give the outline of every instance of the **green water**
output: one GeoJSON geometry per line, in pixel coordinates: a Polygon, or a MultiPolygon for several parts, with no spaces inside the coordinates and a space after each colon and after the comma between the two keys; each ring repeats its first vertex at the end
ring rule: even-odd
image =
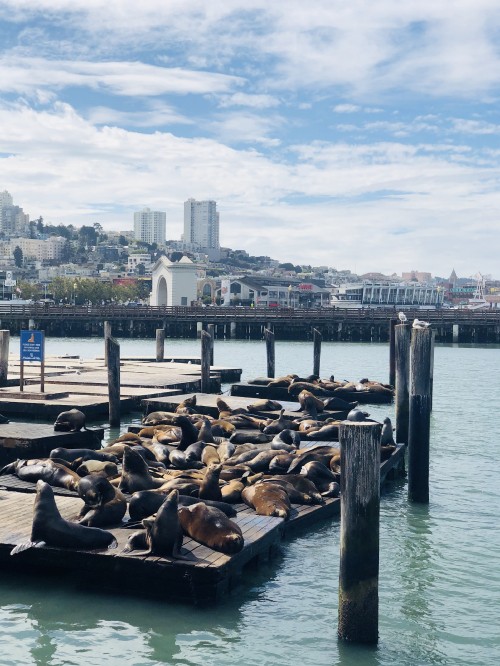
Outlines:
{"type": "MultiPolygon", "coordinates": [[[[247,572],[242,586],[217,607],[201,608],[100,593],[88,585],[76,587],[69,577],[62,579],[0,573],[0,664],[98,664],[148,666],[155,664],[244,666],[417,665],[494,665],[500,663],[500,566],[499,431],[498,422],[500,350],[494,347],[437,346],[435,360],[434,401],[431,429],[431,501],[427,507],[407,503],[405,481],[394,482],[381,501],[380,586],[380,640],[377,648],[361,648],[336,642],[339,547],[339,521],[331,519],[284,543],[280,555],[268,565],[247,572]]],[[[334,374],[338,377],[387,379],[388,346],[372,344],[323,343],[322,375],[334,374]]],[[[217,341],[215,363],[243,367],[246,377],[265,373],[264,345],[257,342],[217,341]]],[[[308,343],[289,342],[276,345],[277,374],[287,372],[310,373],[313,349],[308,343]]],[[[102,341],[48,340],[47,353],[80,353],[89,358],[102,353],[102,341]]],[[[122,354],[153,354],[154,341],[122,340],[122,354]]],[[[168,341],[166,353],[198,353],[197,341],[168,341]]],[[[373,417],[393,416],[393,406],[368,406],[373,417]]]]}

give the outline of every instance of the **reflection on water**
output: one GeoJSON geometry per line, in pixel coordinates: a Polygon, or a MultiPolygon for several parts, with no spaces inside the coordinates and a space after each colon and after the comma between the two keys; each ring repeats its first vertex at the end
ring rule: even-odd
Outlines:
{"type": "MultiPolygon", "coordinates": [[[[0,573],[0,664],[119,664],[124,666],[181,665],[363,666],[492,665],[500,663],[500,537],[496,525],[500,511],[498,487],[498,441],[495,408],[500,398],[497,376],[500,354],[497,348],[438,346],[436,350],[434,407],[431,440],[431,503],[427,507],[407,503],[405,479],[393,482],[381,500],[380,559],[380,643],[375,649],[337,643],[339,521],[329,519],[283,543],[281,555],[268,564],[247,571],[241,586],[216,608],[200,608],[96,591],[93,585],[76,587],[70,576],[54,577],[0,573]]],[[[386,345],[322,343],[322,374],[349,378],[372,377],[383,380],[387,376],[388,350],[386,345]]],[[[265,373],[265,350],[261,342],[217,341],[216,364],[243,366],[247,377],[265,373]]],[[[277,372],[309,373],[312,365],[312,344],[276,343],[277,372]]],[[[122,354],[153,354],[154,341],[122,341],[122,354]]],[[[86,358],[101,354],[102,341],[77,341],[77,348],[86,358]]],[[[171,352],[198,353],[198,341],[166,341],[171,352]]],[[[71,353],[76,341],[48,341],[48,352],[71,353]]],[[[368,410],[375,419],[393,415],[393,407],[369,405],[368,410]]]]}

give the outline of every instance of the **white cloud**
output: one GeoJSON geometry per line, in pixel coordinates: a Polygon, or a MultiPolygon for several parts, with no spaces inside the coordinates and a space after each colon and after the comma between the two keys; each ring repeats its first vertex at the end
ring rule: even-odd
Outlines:
{"type": "Polygon", "coordinates": [[[333,111],[336,113],[354,113],[360,111],[361,109],[358,105],[350,104],[347,103],[343,104],[339,104],[333,107],[333,111]]]}
{"type": "Polygon", "coordinates": [[[180,114],[171,107],[166,105],[158,104],[149,109],[141,111],[131,111],[127,112],[112,108],[106,107],[94,107],[89,110],[87,117],[91,123],[98,125],[104,124],[109,125],[140,127],[161,127],[173,124],[193,124],[194,120],[180,114]]]}
{"type": "Polygon", "coordinates": [[[275,107],[280,105],[280,100],[277,98],[270,95],[258,94],[249,94],[240,92],[230,95],[222,95],[219,99],[219,106],[221,107],[244,106],[259,109],[263,109],[275,107]]]}

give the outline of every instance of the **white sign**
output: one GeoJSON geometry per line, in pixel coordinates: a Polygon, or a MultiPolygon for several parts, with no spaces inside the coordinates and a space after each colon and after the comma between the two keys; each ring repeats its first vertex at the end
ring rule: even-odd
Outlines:
{"type": "Polygon", "coordinates": [[[4,286],[9,287],[15,287],[16,285],[16,280],[11,278],[6,278],[4,282],[4,286]]]}

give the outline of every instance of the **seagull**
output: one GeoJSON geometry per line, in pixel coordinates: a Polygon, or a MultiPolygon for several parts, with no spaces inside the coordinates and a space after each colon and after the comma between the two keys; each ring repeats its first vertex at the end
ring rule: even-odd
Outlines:
{"type": "Polygon", "coordinates": [[[430,327],[430,322],[423,321],[416,318],[415,318],[412,325],[412,328],[417,329],[425,329],[430,327]]]}
{"type": "Polygon", "coordinates": [[[406,323],[407,321],[407,317],[404,312],[399,312],[398,315],[398,317],[401,323],[406,323]]]}

